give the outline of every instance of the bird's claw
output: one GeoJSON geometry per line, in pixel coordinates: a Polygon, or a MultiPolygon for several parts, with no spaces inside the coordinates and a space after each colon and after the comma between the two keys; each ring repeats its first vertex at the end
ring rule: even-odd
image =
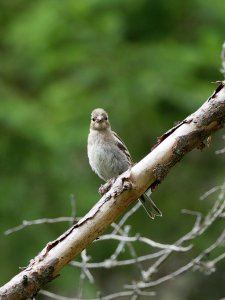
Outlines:
{"type": "Polygon", "coordinates": [[[109,180],[104,184],[100,186],[99,190],[98,190],[101,196],[102,196],[109,191],[114,182],[115,182],[116,178],[112,178],[109,180]]]}

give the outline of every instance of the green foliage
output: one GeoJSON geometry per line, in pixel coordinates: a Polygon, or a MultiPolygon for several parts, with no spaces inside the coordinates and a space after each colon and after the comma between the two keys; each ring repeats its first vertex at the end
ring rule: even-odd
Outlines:
{"type": "MultiPolygon", "coordinates": [[[[0,49],[0,191],[1,230],[3,231],[20,223],[24,219],[29,219],[70,215],[70,195],[74,193],[77,201],[77,215],[84,215],[92,206],[98,198],[97,190],[100,182],[89,168],[86,153],[86,142],[89,124],[89,116],[92,109],[98,107],[104,107],[110,114],[112,126],[126,142],[135,159],[139,160],[148,152],[158,136],[172,126],[174,122],[182,119],[201,105],[214,89],[210,82],[223,79],[219,72],[221,47],[224,39],[225,23],[224,19],[225,3],[218,0],[211,1],[193,0],[186,2],[175,0],[169,1],[137,0],[68,0],[63,2],[59,0],[41,0],[37,1],[19,0],[2,0],[0,4],[1,34],[0,49]]],[[[154,195],[154,199],[164,214],[164,218],[153,222],[144,217],[144,212],[138,213],[132,229],[148,235],[148,226],[142,226],[143,220],[152,227],[149,237],[171,242],[188,228],[179,212],[181,208],[201,210],[210,207],[207,203],[203,205],[196,201],[202,192],[215,184],[221,183],[223,176],[221,165],[223,157],[215,156],[211,148],[203,153],[195,152],[185,159],[170,175],[154,195]],[[175,231],[179,225],[180,231],[175,231]]],[[[29,228],[11,236],[1,236],[1,259],[0,284],[4,283],[17,272],[17,267],[28,263],[29,259],[41,249],[47,241],[53,239],[66,228],[65,224],[29,228]]],[[[66,286],[68,291],[74,290],[66,275],[57,281],[59,292],[66,286]]],[[[210,299],[223,296],[219,285],[215,283],[215,290],[210,283],[211,292],[203,299],[210,299]]],[[[219,135],[214,149],[222,148],[219,135]]],[[[98,257],[107,256],[98,249],[98,257]]]]}

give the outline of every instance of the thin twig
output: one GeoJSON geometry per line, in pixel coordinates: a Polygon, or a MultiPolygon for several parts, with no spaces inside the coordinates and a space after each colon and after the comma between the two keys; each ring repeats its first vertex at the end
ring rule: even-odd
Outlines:
{"type": "MultiPolygon", "coordinates": [[[[223,185],[220,193],[217,200],[210,211],[206,216],[202,222],[202,216],[200,213],[196,212],[192,212],[193,215],[196,215],[196,220],[194,225],[190,232],[185,235],[178,240],[174,245],[179,247],[179,246],[183,245],[183,243],[194,239],[198,236],[201,236],[215,221],[220,216],[223,211],[225,207],[224,190],[224,185],[223,185]],[[224,199],[223,201],[221,200],[224,199]]],[[[158,268],[169,256],[172,252],[169,248],[167,252],[168,253],[166,253],[160,257],[156,261],[148,270],[142,272],[145,279],[146,281],[150,278],[152,274],[156,272],[158,268]]],[[[190,214],[190,211],[187,212],[190,214]]]]}
{"type": "Polygon", "coordinates": [[[173,251],[178,251],[183,252],[187,251],[191,249],[192,245],[191,245],[184,247],[180,247],[175,245],[163,244],[156,242],[148,238],[139,236],[138,235],[134,237],[129,237],[112,234],[108,234],[100,237],[97,241],[97,242],[105,240],[116,240],[130,242],[134,242],[139,241],[144,243],[150,246],[161,249],[169,249],[173,251]]]}
{"type": "Polygon", "coordinates": [[[133,288],[135,289],[139,288],[140,289],[147,288],[155,286],[157,286],[160,284],[165,282],[166,281],[173,279],[179,275],[180,275],[185,272],[186,272],[192,268],[200,262],[205,256],[211,252],[220,245],[224,242],[225,238],[225,230],[224,230],[217,240],[209,247],[207,249],[203,251],[196,257],[187,264],[183,266],[175,271],[156,280],[147,283],[143,282],[143,281],[133,285],[127,285],[124,287],[129,289],[133,288]]]}
{"type": "MultiPolygon", "coordinates": [[[[91,269],[91,268],[95,269],[100,268],[104,268],[109,269],[109,268],[126,266],[149,260],[159,257],[162,255],[166,252],[167,252],[166,249],[158,252],[142,256],[136,257],[138,258],[124,260],[118,261],[113,261],[109,259],[101,262],[89,263],[86,264],[87,268],[91,269]]],[[[71,261],[73,262],[70,262],[70,265],[77,267],[82,268],[83,266],[82,262],[75,261],[71,261]]]]}
{"type": "Polygon", "coordinates": [[[116,234],[117,233],[119,228],[120,228],[125,224],[128,219],[129,218],[141,207],[141,203],[138,201],[131,209],[127,211],[118,223],[117,225],[117,229],[113,229],[115,230],[111,233],[113,234],[116,234]]]}
{"type": "Polygon", "coordinates": [[[50,292],[45,290],[41,290],[39,293],[41,294],[49,297],[56,300],[101,300],[99,299],[104,300],[118,299],[118,298],[131,296],[135,294],[139,295],[140,296],[144,296],[148,297],[151,296],[155,296],[155,292],[150,292],[134,291],[135,290],[127,291],[123,291],[107,295],[108,296],[103,296],[96,298],[74,298],[64,297],[50,292]]]}
{"type": "Polygon", "coordinates": [[[25,228],[26,227],[36,225],[40,225],[50,223],[68,222],[72,222],[74,219],[71,217],[59,217],[57,218],[45,218],[33,220],[29,221],[30,220],[24,220],[23,219],[22,224],[7,230],[3,233],[6,235],[8,235],[12,233],[16,232],[25,228]]]}
{"type": "Polygon", "coordinates": [[[222,186],[216,186],[212,188],[203,194],[200,198],[200,200],[204,200],[205,199],[212,194],[221,189],[222,186]]]}

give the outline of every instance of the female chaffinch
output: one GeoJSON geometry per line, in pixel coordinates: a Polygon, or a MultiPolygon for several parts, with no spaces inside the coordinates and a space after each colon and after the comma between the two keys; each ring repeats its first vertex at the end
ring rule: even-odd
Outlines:
{"type": "MultiPolygon", "coordinates": [[[[133,163],[131,156],[126,146],[117,134],[111,130],[107,112],[104,109],[98,108],[92,111],[91,118],[90,131],[88,137],[88,148],[87,146],[89,162],[92,169],[99,177],[105,181],[118,176],[127,170],[132,167],[133,163]]],[[[148,193],[144,193],[139,199],[144,207],[149,216],[150,216],[153,220],[155,216],[162,216],[161,212],[147,194],[148,193]]]]}

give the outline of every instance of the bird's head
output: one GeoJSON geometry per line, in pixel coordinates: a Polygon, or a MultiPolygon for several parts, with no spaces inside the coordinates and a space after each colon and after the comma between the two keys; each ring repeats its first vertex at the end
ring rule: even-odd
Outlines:
{"type": "Polygon", "coordinates": [[[110,125],[108,120],[108,116],[107,112],[103,109],[102,108],[98,108],[94,110],[93,110],[91,114],[91,129],[98,130],[104,130],[110,128],[110,125]]]}

